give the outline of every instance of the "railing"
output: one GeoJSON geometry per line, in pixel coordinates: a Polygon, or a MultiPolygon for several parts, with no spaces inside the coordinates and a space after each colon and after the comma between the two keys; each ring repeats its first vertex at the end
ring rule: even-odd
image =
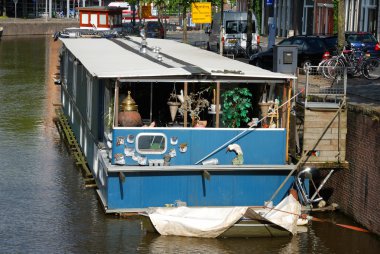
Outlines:
{"type": "Polygon", "coordinates": [[[347,68],[335,67],[333,71],[331,66],[309,66],[305,72],[306,76],[305,93],[305,107],[310,109],[314,108],[323,109],[337,109],[344,99],[346,95],[347,79],[347,68]],[[327,76],[325,75],[328,71],[331,75],[327,76]]]}

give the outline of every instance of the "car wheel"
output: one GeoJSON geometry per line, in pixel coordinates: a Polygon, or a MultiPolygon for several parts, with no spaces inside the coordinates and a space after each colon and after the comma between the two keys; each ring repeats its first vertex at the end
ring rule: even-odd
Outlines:
{"type": "Polygon", "coordinates": [[[311,70],[310,68],[312,65],[312,64],[310,60],[305,60],[302,64],[301,66],[303,70],[303,71],[306,75],[308,69],[310,75],[311,70]]]}

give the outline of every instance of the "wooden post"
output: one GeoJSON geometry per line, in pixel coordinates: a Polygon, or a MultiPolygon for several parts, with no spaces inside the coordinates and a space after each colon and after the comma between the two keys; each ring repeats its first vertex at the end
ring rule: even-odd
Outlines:
{"type": "MultiPolygon", "coordinates": [[[[188,83],[186,82],[184,82],[184,98],[186,98],[188,94],[188,83]]],[[[184,127],[187,127],[187,109],[184,113],[183,118],[184,116],[184,127]]]]}
{"type": "MultiPolygon", "coordinates": [[[[286,149],[285,156],[286,161],[290,160],[289,159],[288,151],[289,147],[290,125],[290,117],[291,105],[291,101],[289,101],[287,105],[287,113],[286,130],[286,149]]],[[[287,99],[288,101],[291,97],[291,94],[292,90],[293,80],[290,80],[289,83],[288,91],[288,95],[287,99]]]]}
{"type": "Polygon", "coordinates": [[[114,103],[114,127],[117,127],[118,125],[118,112],[119,106],[118,108],[119,102],[119,80],[116,80],[115,84],[115,88],[114,103]]]}
{"type": "Polygon", "coordinates": [[[216,100],[215,105],[216,109],[215,122],[215,127],[218,128],[219,128],[220,122],[220,105],[219,107],[220,103],[220,82],[217,82],[216,91],[216,100]]]}

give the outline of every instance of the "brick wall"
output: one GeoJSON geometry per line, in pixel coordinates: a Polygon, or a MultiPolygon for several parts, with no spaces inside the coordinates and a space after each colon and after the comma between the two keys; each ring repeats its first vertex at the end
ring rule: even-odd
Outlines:
{"type": "Polygon", "coordinates": [[[348,129],[347,138],[347,150],[346,159],[350,164],[348,169],[343,169],[335,172],[326,185],[326,189],[332,190],[332,197],[327,201],[337,203],[342,211],[373,232],[380,235],[380,139],[380,122],[378,113],[369,113],[355,107],[351,106],[348,112],[347,125],[348,129]]]}

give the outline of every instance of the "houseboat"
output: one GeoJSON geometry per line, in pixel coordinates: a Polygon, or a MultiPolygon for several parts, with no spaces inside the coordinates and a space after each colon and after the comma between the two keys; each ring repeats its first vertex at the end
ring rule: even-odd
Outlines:
{"type": "Polygon", "coordinates": [[[60,64],[62,110],[84,156],[96,184],[98,197],[106,213],[144,212],[150,207],[172,207],[179,206],[200,207],[241,206],[263,206],[264,202],[271,201],[276,204],[286,197],[293,183],[287,176],[296,167],[290,163],[288,156],[289,123],[290,111],[289,102],[295,76],[272,72],[176,41],[135,37],[106,39],[80,38],[60,38],[62,45],[60,64]]]}
{"type": "Polygon", "coordinates": [[[97,6],[93,7],[78,7],[79,14],[80,28],[94,28],[98,30],[115,30],[121,32],[122,28],[122,8],[118,7],[102,6],[97,6]]]}
{"type": "Polygon", "coordinates": [[[67,28],[62,31],[56,32],[54,36],[56,40],[60,37],[68,38],[66,37],[115,37],[123,31],[122,22],[122,12],[123,8],[118,7],[106,6],[96,6],[94,7],[78,7],[77,9],[79,13],[79,27],[73,27],[67,28]]]}

